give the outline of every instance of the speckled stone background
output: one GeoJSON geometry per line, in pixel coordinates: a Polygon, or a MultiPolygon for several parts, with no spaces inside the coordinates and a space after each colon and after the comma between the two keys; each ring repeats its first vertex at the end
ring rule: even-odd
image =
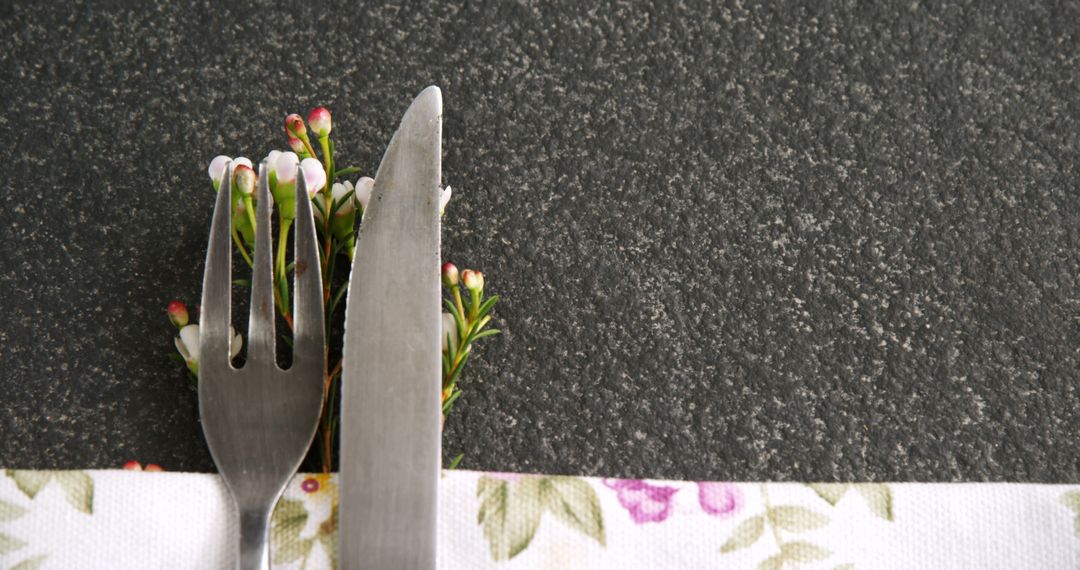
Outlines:
{"type": "Polygon", "coordinates": [[[964,3],[806,3],[742,8],[732,3],[609,3],[591,9],[569,1],[558,7],[539,2],[428,2],[405,8],[361,6],[234,9],[104,1],[0,6],[0,137],[5,168],[0,240],[0,465],[11,467],[117,467],[132,458],[174,470],[212,470],[197,419],[196,401],[179,366],[166,358],[173,340],[163,307],[172,297],[197,301],[213,195],[204,168],[216,153],[257,157],[283,144],[279,119],[321,103],[333,110],[340,160],[372,172],[409,99],[427,84],[441,85],[446,101],[444,179],[457,190],[444,227],[447,258],[486,271],[505,334],[484,345],[466,373],[464,398],[445,428],[446,456],[466,453],[463,466],[478,469],[706,479],[1006,480],[1080,482],[1080,52],[1078,3],[1019,3],[1007,9],[964,3]]]}

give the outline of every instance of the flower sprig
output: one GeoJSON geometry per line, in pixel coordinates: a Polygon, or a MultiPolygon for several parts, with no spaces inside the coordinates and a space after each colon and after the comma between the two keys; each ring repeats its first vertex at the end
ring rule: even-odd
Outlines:
{"type": "MultiPolygon", "coordinates": [[[[336,168],[332,116],[326,107],[317,107],[308,114],[307,124],[299,114],[289,114],[282,123],[289,151],[272,150],[265,157],[272,210],[277,212],[276,254],[273,265],[274,298],[277,314],[287,326],[278,328],[282,342],[290,345],[293,325],[289,281],[296,268],[287,258],[289,236],[296,216],[295,197],[298,178],[302,175],[309,191],[319,244],[327,339],[335,339],[331,334],[343,316],[342,303],[348,286],[347,279],[338,278],[341,267],[349,267],[354,254],[358,230],[373,190],[374,179],[362,176],[354,182],[343,179],[361,172],[357,167],[336,168]]],[[[443,315],[444,329],[442,396],[444,419],[462,393],[457,384],[476,340],[499,333],[488,327],[497,296],[484,299],[484,275],[478,271],[466,270],[459,275],[452,263],[443,266],[443,282],[449,294],[446,304],[448,312],[443,315]]],[[[250,159],[219,155],[210,162],[208,173],[215,192],[220,188],[222,178],[232,165],[232,239],[239,254],[249,266],[253,265],[251,252],[254,248],[259,175],[250,159]]],[[[340,346],[326,346],[327,365],[324,380],[326,394],[316,440],[324,473],[331,470],[339,412],[337,400],[342,364],[340,346]]],[[[175,300],[167,309],[170,322],[179,329],[174,357],[184,362],[191,377],[198,382],[198,324],[189,322],[187,307],[175,300]]],[[[439,211],[443,214],[452,194],[448,186],[440,192],[439,211]]],[[[239,353],[244,339],[235,332],[230,347],[233,357],[239,353]]],[[[250,279],[234,279],[235,285],[250,286],[250,279]]]]}
{"type": "Polygon", "coordinates": [[[442,282],[444,287],[449,290],[450,298],[443,300],[448,312],[443,313],[442,396],[442,412],[444,416],[450,412],[462,392],[457,385],[458,378],[471,353],[473,343],[482,338],[499,334],[500,330],[485,328],[492,320],[491,313],[498,299],[497,295],[484,299],[484,276],[481,272],[468,269],[460,273],[454,264],[447,262],[442,267],[442,282]],[[462,295],[462,285],[468,293],[467,302],[462,295]]]}

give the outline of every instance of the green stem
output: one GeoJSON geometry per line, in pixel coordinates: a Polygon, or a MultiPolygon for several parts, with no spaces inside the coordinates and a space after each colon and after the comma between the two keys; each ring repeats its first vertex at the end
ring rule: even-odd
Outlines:
{"type": "Polygon", "coordinates": [[[780,536],[778,528],[773,524],[770,515],[772,511],[771,503],[769,497],[766,484],[764,482],[760,484],[765,510],[764,518],[766,523],[770,528],[778,547],[782,548],[783,542],[780,536]]]}
{"type": "Polygon", "coordinates": [[[293,221],[292,219],[280,218],[277,252],[277,257],[275,265],[275,272],[276,277],[275,281],[279,285],[274,288],[282,293],[278,297],[280,312],[285,319],[291,323],[289,307],[289,302],[287,294],[287,280],[285,258],[286,258],[287,242],[290,228],[293,221]]]}
{"type": "Polygon", "coordinates": [[[245,206],[247,216],[250,222],[253,229],[257,227],[255,210],[252,198],[246,195],[243,198],[245,206]]]}
{"type": "Polygon", "coordinates": [[[241,255],[250,268],[253,266],[253,262],[243,243],[238,231],[235,226],[232,229],[232,237],[241,255]]]}
{"type": "MultiPolygon", "coordinates": [[[[452,292],[456,308],[461,316],[463,321],[468,321],[468,316],[465,311],[460,291],[460,285],[452,285],[452,292]]],[[[459,338],[463,338],[464,330],[459,330],[459,338]]],[[[468,325],[468,322],[463,322],[464,327],[468,325]]]]}

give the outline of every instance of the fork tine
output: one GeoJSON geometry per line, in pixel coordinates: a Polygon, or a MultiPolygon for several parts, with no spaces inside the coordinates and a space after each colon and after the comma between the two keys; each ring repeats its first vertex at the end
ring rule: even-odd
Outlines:
{"type": "Polygon", "coordinates": [[[271,248],[271,221],[269,185],[269,172],[267,164],[265,160],[260,164],[258,181],[254,257],[254,265],[251,286],[251,298],[248,331],[248,362],[275,362],[275,333],[272,270],[273,252],[271,248]]]}
{"type": "Polygon", "coordinates": [[[325,339],[323,297],[323,289],[316,232],[306,182],[302,174],[297,177],[298,184],[296,196],[295,261],[294,355],[293,359],[294,367],[308,363],[325,363],[325,339]]]}
{"type": "Polygon", "coordinates": [[[220,370],[224,367],[229,367],[229,323],[231,315],[231,189],[233,169],[229,163],[223,174],[215,204],[205,266],[201,307],[200,340],[200,376],[211,370],[220,370]]]}

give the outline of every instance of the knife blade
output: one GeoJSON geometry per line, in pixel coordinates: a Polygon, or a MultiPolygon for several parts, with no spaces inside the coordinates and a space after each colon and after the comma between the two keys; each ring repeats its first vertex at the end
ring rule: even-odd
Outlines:
{"type": "Polygon", "coordinates": [[[441,177],[441,91],[433,86],[424,89],[410,105],[387,149],[375,177],[374,188],[359,231],[350,279],[345,322],[341,414],[339,563],[343,569],[434,569],[436,564],[437,485],[441,464],[440,418],[441,356],[440,221],[438,202],[441,177]]]}

